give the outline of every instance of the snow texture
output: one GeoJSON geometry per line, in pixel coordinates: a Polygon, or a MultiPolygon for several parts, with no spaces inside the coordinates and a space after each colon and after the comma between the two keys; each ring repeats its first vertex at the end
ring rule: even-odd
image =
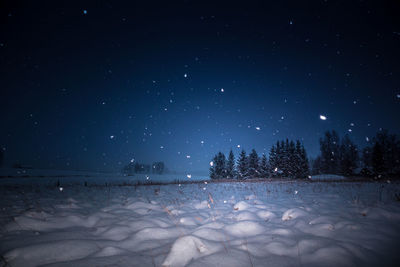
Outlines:
{"type": "Polygon", "coordinates": [[[217,266],[388,266],[400,260],[397,250],[400,244],[400,207],[395,195],[400,189],[400,184],[332,182],[296,182],[218,183],[151,186],[97,186],[66,185],[61,192],[58,187],[39,184],[13,186],[9,180],[1,186],[0,249],[3,265],[12,266],[217,266]]]}

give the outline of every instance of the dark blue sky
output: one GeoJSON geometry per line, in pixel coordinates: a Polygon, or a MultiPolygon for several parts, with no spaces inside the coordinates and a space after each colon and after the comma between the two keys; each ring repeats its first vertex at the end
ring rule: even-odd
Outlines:
{"type": "Polygon", "coordinates": [[[267,152],[277,139],[302,139],[310,156],[316,156],[319,151],[318,140],[325,130],[336,129],[340,135],[348,134],[361,147],[367,145],[366,137],[371,138],[380,127],[400,134],[400,32],[399,5],[389,1],[328,1],[255,1],[246,2],[162,1],[145,4],[141,1],[98,1],[61,4],[56,1],[28,1],[17,4],[5,0],[0,9],[0,33],[1,121],[0,144],[5,153],[6,164],[20,163],[40,167],[103,170],[117,170],[132,159],[142,162],[165,161],[169,168],[178,171],[206,171],[215,152],[255,148],[259,153],[267,152]],[[319,119],[320,114],[327,116],[325,121],[319,119]]]}

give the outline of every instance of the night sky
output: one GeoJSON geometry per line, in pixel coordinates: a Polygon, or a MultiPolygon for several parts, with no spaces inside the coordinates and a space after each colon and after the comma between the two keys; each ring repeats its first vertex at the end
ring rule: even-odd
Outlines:
{"type": "Polygon", "coordinates": [[[400,134],[400,4],[384,1],[328,1],[251,1],[207,3],[203,1],[95,1],[91,2],[31,1],[22,2],[2,1],[0,8],[0,78],[1,120],[0,145],[5,152],[5,164],[9,166],[17,162],[39,168],[54,168],[111,171],[119,170],[132,159],[139,162],[164,161],[169,169],[181,172],[207,172],[211,158],[219,151],[228,152],[232,148],[236,155],[243,148],[247,150],[254,148],[260,153],[267,153],[274,142],[286,138],[303,140],[309,156],[314,157],[319,153],[319,139],[326,130],[336,129],[342,137],[347,132],[360,148],[368,145],[367,138],[371,138],[381,127],[400,134]],[[321,120],[320,115],[326,116],[327,120],[321,120]]]}

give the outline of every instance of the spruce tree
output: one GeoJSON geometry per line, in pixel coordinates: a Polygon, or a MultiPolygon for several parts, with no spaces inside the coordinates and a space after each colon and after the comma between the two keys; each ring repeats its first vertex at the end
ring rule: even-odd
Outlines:
{"type": "Polygon", "coordinates": [[[212,160],[210,166],[211,164],[209,171],[209,175],[211,179],[218,179],[217,175],[216,174],[216,170],[215,165],[218,160],[217,155],[215,155],[212,160]]]}
{"type": "Polygon", "coordinates": [[[386,173],[385,163],[384,158],[384,154],[382,146],[379,142],[375,142],[372,152],[372,164],[373,172],[374,174],[379,176],[386,173]]]}
{"type": "Polygon", "coordinates": [[[295,150],[294,157],[295,166],[294,171],[294,177],[299,178],[301,178],[302,174],[302,167],[303,169],[302,162],[302,148],[301,144],[299,140],[296,140],[295,150]]]}
{"type": "Polygon", "coordinates": [[[281,151],[279,159],[280,170],[281,170],[283,178],[284,177],[288,177],[288,173],[289,153],[289,143],[287,138],[285,143],[282,139],[281,144],[281,151]]]}
{"type": "Polygon", "coordinates": [[[259,165],[259,171],[260,177],[264,178],[268,178],[269,174],[269,169],[268,162],[267,158],[265,154],[263,154],[261,160],[260,164],[259,165]]]}
{"type": "Polygon", "coordinates": [[[287,151],[287,177],[291,178],[295,178],[297,173],[298,165],[299,162],[298,161],[297,163],[295,146],[293,141],[288,142],[288,139],[287,142],[288,146],[287,151]]]}
{"type": "Polygon", "coordinates": [[[270,150],[269,157],[269,158],[270,176],[276,176],[277,174],[275,170],[277,170],[277,151],[276,147],[273,145],[270,150]]]}
{"type": "Polygon", "coordinates": [[[247,172],[248,166],[247,158],[245,150],[242,150],[239,156],[237,163],[237,174],[239,179],[244,179],[248,176],[247,172]]]}
{"type": "Polygon", "coordinates": [[[324,173],[335,174],[339,174],[339,162],[340,140],[338,135],[336,131],[332,130],[332,132],[327,131],[324,136],[325,137],[320,139],[321,161],[321,171],[324,173]]]}
{"type": "Polygon", "coordinates": [[[226,178],[232,179],[233,178],[236,176],[235,169],[235,160],[234,155],[232,151],[233,150],[230,150],[228,158],[226,165],[226,178]]]}
{"type": "Polygon", "coordinates": [[[341,174],[346,176],[350,176],[354,174],[354,170],[358,167],[358,162],[359,158],[358,154],[358,150],[356,146],[350,139],[348,135],[345,135],[342,140],[341,142],[340,149],[340,161],[339,159],[340,167],[340,172],[341,174]]]}
{"type": "Polygon", "coordinates": [[[258,174],[259,164],[259,160],[258,155],[255,149],[252,149],[252,151],[249,155],[248,160],[248,170],[247,172],[248,176],[254,177],[258,177],[259,173],[258,174]]]}
{"type": "Polygon", "coordinates": [[[222,152],[218,152],[215,164],[215,170],[216,174],[219,179],[224,178],[226,178],[226,169],[225,164],[226,166],[226,160],[225,156],[222,152]]]}
{"type": "Polygon", "coordinates": [[[301,168],[300,168],[301,170],[299,178],[306,178],[309,176],[310,172],[309,167],[309,163],[306,151],[303,145],[301,145],[301,152],[300,156],[301,162],[300,164],[301,168]]]}

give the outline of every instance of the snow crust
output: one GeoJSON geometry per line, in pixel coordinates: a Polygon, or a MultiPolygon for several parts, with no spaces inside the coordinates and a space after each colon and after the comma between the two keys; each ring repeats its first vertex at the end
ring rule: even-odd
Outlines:
{"type": "Polygon", "coordinates": [[[15,266],[280,266],[390,266],[400,260],[397,250],[400,244],[400,206],[394,195],[400,190],[400,184],[329,182],[292,182],[193,184],[150,186],[65,186],[62,192],[56,186],[28,185],[15,187],[9,184],[0,186],[1,201],[0,206],[0,252],[2,256],[2,265],[15,266]]]}

